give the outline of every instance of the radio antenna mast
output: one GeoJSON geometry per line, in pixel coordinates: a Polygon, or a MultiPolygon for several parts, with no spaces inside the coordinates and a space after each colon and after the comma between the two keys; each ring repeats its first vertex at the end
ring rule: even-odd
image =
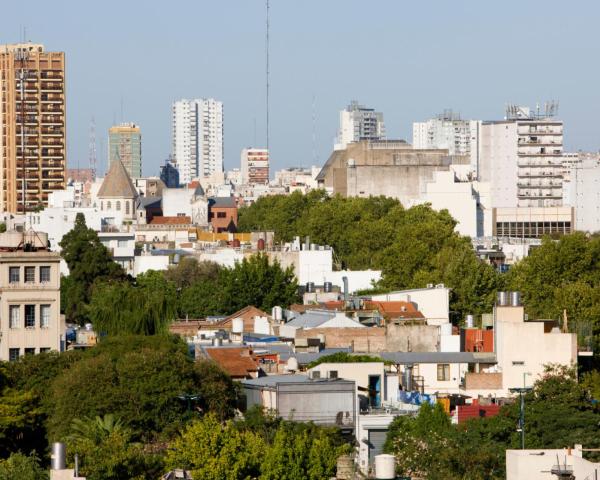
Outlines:
{"type": "Polygon", "coordinates": [[[269,0],[266,0],[266,144],[267,152],[269,149],[269,94],[270,85],[269,83],[270,79],[269,46],[269,36],[270,20],[269,16],[270,4],[269,0]]]}
{"type": "Polygon", "coordinates": [[[95,120],[94,116],[92,116],[90,124],[89,152],[89,166],[91,173],[91,179],[93,183],[96,178],[97,159],[96,140],[95,124],[95,120]]]}

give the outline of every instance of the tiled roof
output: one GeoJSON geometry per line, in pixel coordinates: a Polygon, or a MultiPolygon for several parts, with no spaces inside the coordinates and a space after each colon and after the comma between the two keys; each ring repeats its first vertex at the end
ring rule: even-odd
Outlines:
{"type": "Polygon", "coordinates": [[[188,216],[154,216],[149,224],[176,225],[186,225],[191,224],[191,218],[188,216]]]}
{"type": "Polygon", "coordinates": [[[270,317],[270,315],[254,306],[250,305],[240,310],[218,322],[219,326],[231,329],[233,320],[237,318],[241,318],[244,322],[244,332],[254,332],[254,317],[258,316],[265,317],[270,317]]]}
{"type": "Polygon", "coordinates": [[[97,194],[98,198],[137,198],[138,194],[136,189],[122,162],[118,159],[114,159],[111,163],[108,171],[97,194]]]}
{"type": "Polygon", "coordinates": [[[209,203],[211,207],[226,208],[236,208],[237,206],[234,198],[230,197],[213,197],[209,199],[209,203]]]}
{"type": "Polygon", "coordinates": [[[227,373],[232,377],[237,378],[245,378],[258,371],[258,367],[249,348],[220,348],[206,348],[205,351],[208,357],[214,361],[227,373]]]}
{"type": "Polygon", "coordinates": [[[384,317],[392,319],[400,318],[413,319],[423,319],[424,315],[419,311],[412,302],[398,301],[367,301],[365,304],[365,309],[377,309],[384,317]]]}

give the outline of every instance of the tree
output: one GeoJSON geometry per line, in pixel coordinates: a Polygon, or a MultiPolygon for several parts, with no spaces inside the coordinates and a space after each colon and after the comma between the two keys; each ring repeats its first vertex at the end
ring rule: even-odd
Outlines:
{"type": "Polygon", "coordinates": [[[27,456],[21,453],[13,453],[6,459],[0,460],[0,480],[48,480],[48,472],[40,466],[40,461],[38,457],[34,455],[27,456]]]}
{"type": "Polygon", "coordinates": [[[64,310],[69,320],[81,324],[87,321],[86,308],[91,296],[91,290],[94,283],[99,280],[114,279],[125,279],[125,273],[120,265],[113,261],[110,252],[100,241],[96,232],[86,226],[85,218],[82,213],[77,213],[74,228],[63,237],[60,243],[62,256],[68,266],[70,280],[61,283],[65,290],[61,298],[65,301],[64,310]]]}
{"type": "Polygon", "coordinates": [[[192,257],[183,257],[177,265],[169,267],[164,273],[165,278],[173,283],[177,289],[184,289],[199,283],[209,282],[214,282],[218,280],[219,274],[221,267],[216,263],[208,261],[204,261],[200,262],[196,259],[192,257]]]}
{"type": "Polygon", "coordinates": [[[191,470],[193,478],[208,480],[238,480],[258,477],[265,447],[264,442],[261,437],[250,431],[237,429],[232,421],[222,423],[213,415],[207,415],[201,419],[194,421],[184,429],[180,437],[174,441],[168,451],[166,463],[169,468],[183,468],[191,470]]]}
{"type": "Polygon", "coordinates": [[[253,305],[261,309],[269,311],[273,307],[278,305],[287,306],[299,300],[297,282],[291,266],[284,270],[277,261],[270,263],[268,257],[264,254],[258,254],[236,263],[232,269],[225,269],[221,271],[219,283],[219,296],[224,313],[232,313],[249,305],[253,305]]]}

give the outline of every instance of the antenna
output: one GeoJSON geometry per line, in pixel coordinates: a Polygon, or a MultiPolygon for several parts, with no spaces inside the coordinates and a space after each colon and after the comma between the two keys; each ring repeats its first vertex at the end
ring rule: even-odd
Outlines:
{"type": "Polygon", "coordinates": [[[269,49],[269,34],[270,22],[269,15],[270,5],[269,0],[266,0],[266,147],[269,151],[269,92],[270,86],[269,82],[270,78],[269,49]]]}
{"type": "Polygon", "coordinates": [[[95,121],[94,115],[91,118],[90,127],[89,150],[89,167],[91,171],[91,178],[92,182],[96,180],[97,157],[96,144],[95,121]]]}
{"type": "Polygon", "coordinates": [[[317,165],[316,142],[316,98],[313,92],[312,101],[312,158],[313,162],[312,165],[317,165]]]}

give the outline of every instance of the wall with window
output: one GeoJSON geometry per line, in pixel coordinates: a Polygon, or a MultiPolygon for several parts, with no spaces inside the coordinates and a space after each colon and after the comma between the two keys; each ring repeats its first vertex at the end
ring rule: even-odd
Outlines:
{"type": "Polygon", "coordinates": [[[0,300],[0,360],[15,360],[24,355],[35,354],[52,350],[61,350],[64,346],[65,325],[60,313],[60,275],[59,270],[60,258],[57,253],[45,252],[1,252],[0,257],[0,286],[2,293],[0,300]]]}

